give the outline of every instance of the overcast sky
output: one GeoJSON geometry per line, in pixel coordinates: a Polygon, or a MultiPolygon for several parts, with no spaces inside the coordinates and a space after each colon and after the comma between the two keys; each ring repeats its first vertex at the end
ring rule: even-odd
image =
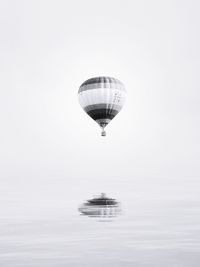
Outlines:
{"type": "MultiPolygon", "coordinates": [[[[75,180],[77,184],[85,179],[97,190],[103,179],[129,179],[134,182],[141,177],[160,177],[160,179],[174,179],[180,182],[185,179],[196,179],[199,175],[200,147],[200,128],[199,117],[200,113],[199,96],[200,42],[199,29],[200,21],[199,12],[200,6],[199,1],[155,1],[119,1],[115,0],[89,1],[44,1],[11,1],[1,1],[0,14],[0,69],[1,73],[0,88],[1,129],[0,133],[1,147],[0,151],[1,161],[0,175],[2,184],[22,178],[29,182],[38,179],[65,179],[70,192],[70,185],[75,180]],[[125,106],[117,117],[107,127],[107,138],[102,138],[97,124],[83,112],[78,102],[77,94],[79,86],[88,78],[103,75],[111,76],[123,81],[127,91],[127,100],[125,106]]],[[[87,186],[82,188],[85,195],[89,194],[87,186]]]]}

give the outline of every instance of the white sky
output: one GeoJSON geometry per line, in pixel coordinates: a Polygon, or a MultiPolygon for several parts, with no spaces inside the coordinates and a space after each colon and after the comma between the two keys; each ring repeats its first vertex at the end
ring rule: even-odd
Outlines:
{"type": "MultiPolygon", "coordinates": [[[[178,181],[199,178],[200,146],[200,126],[199,119],[200,111],[199,98],[200,40],[199,31],[200,21],[199,12],[200,6],[199,1],[146,1],[109,0],[95,1],[53,1],[49,0],[13,1],[1,1],[0,14],[0,107],[1,111],[0,152],[1,165],[0,170],[1,186],[21,178],[29,182],[39,179],[52,180],[63,179],[70,195],[72,184],[81,185],[83,196],[90,195],[89,183],[93,191],[97,191],[105,181],[101,189],[106,191],[106,181],[114,181],[128,179],[130,188],[142,177],[156,177],[178,181]],[[107,128],[107,138],[102,138],[97,124],[85,114],[79,105],[77,95],[79,85],[88,78],[101,75],[113,76],[121,80],[125,85],[127,92],[127,101],[125,107],[107,128]],[[84,186],[84,180],[89,182],[84,186]]],[[[120,187],[115,187],[115,193],[120,195],[120,187]]]]}

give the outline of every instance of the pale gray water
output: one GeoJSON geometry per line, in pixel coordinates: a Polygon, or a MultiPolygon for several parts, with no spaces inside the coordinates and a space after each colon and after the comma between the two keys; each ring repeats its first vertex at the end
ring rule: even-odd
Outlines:
{"type": "MultiPolygon", "coordinates": [[[[46,266],[50,267],[65,266],[148,266],[156,267],[161,266],[167,267],[176,266],[190,266],[195,267],[199,266],[200,256],[200,204],[198,192],[198,181],[193,179],[183,180],[184,188],[179,182],[174,183],[173,179],[155,178],[133,178],[131,189],[128,180],[111,182],[106,184],[110,195],[119,197],[122,204],[123,214],[109,222],[99,222],[97,219],[79,215],[77,207],[85,198],[90,197],[93,193],[81,193],[81,182],[79,188],[72,182],[69,191],[65,179],[51,180],[37,180],[33,182],[18,179],[14,182],[9,179],[3,183],[0,196],[1,210],[0,219],[0,266],[4,267],[32,267],[46,266]],[[120,185],[120,193],[115,191],[120,185]],[[133,187],[134,180],[138,182],[133,187]]],[[[90,188],[89,182],[84,182],[86,187],[90,188]]]]}

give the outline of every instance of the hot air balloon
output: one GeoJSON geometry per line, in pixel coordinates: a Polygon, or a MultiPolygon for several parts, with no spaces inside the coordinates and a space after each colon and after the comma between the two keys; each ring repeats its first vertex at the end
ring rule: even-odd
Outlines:
{"type": "Polygon", "coordinates": [[[108,124],[119,112],[122,108],[125,102],[125,97],[126,93],[124,85],[118,79],[102,76],[104,77],[97,77],[86,80],[80,87],[78,92],[79,102],[82,107],[87,114],[94,120],[98,123],[102,130],[101,136],[106,136],[106,133],[104,129],[108,124]]]}

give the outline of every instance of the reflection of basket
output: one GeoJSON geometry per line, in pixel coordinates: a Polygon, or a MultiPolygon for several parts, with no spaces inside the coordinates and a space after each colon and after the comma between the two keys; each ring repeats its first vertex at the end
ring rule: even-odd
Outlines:
{"type": "Polygon", "coordinates": [[[79,210],[82,215],[86,215],[90,217],[110,218],[115,217],[121,213],[121,208],[120,210],[119,204],[116,200],[111,198],[107,198],[105,194],[101,194],[101,196],[99,197],[88,200],[86,203],[82,204],[79,208],[79,210]]]}
{"type": "Polygon", "coordinates": [[[111,198],[106,197],[106,196],[103,192],[100,197],[91,199],[87,201],[88,204],[95,205],[102,205],[109,206],[113,206],[118,204],[116,200],[111,198]]]}

